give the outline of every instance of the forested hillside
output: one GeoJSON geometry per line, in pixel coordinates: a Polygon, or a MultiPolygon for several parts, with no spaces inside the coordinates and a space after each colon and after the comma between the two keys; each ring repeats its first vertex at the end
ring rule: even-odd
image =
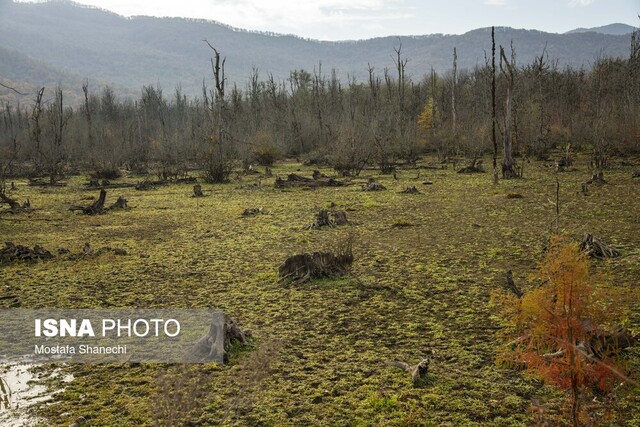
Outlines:
{"type": "MultiPolygon", "coordinates": [[[[18,3],[2,0],[0,4],[0,47],[43,63],[59,72],[113,85],[138,94],[142,85],[159,85],[166,90],[171,90],[180,84],[185,93],[191,96],[200,95],[204,78],[209,79],[210,66],[208,48],[202,39],[208,39],[227,55],[227,78],[243,87],[249,81],[252,68],[258,69],[263,79],[272,74],[276,80],[287,79],[291,70],[304,69],[311,72],[321,64],[325,72],[335,69],[338,77],[345,83],[349,77],[366,81],[369,64],[380,74],[386,68],[393,68],[393,48],[401,43],[406,57],[410,59],[406,67],[407,74],[417,82],[432,69],[441,73],[451,68],[453,47],[457,48],[459,69],[467,69],[484,65],[489,48],[489,29],[478,29],[462,35],[430,35],[410,37],[387,37],[360,41],[322,42],[290,36],[249,32],[236,29],[214,22],[174,18],[165,19],[144,17],[125,18],[112,13],[63,1],[40,3],[18,3]]],[[[597,33],[555,34],[508,28],[497,28],[497,43],[507,46],[512,42],[521,64],[529,63],[545,49],[551,61],[557,61],[559,67],[589,68],[598,57],[627,57],[629,50],[629,35],[617,36],[597,33]]],[[[24,72],[19,62],[11,61],[3,64],[2,77],[15,82],[25,79],[27,84],[35,87],[50,82],[52,77],[38,76],[38,72],[24,72]]],[[[65,89],[81,94],[80,88],[76,85],[65,89]]],[[[62,83],[69,80],[61,76],[62,83]]]]}

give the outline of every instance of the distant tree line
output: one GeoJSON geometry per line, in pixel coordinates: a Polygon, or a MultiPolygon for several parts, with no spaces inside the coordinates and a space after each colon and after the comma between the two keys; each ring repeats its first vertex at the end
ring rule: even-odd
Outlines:
{"type": "Polygon", "coordinates": [[[138,99],[119,99],[110,87],[94,94],[88,82],[83,86],[84,102],[79,106],[66,105],[62,88],[42,88],[28,105],[2,105],[0,115],[0,175],[47,176],[53,183],[66,174],[82,171],[107,172],[123,168],[152,172],[165,179],[181,176],[194,169],[204,170],[211,181],[224,181],[232,169],[256,164],[267,165],[289,156],[311,163],[326,164],[345,174],[357,174],[366,166],[377,166],[381,172],[391,172],[398,163],[414,164],[420,155],[428,152],[437,153],[442,159],[465,156],[473,159],[495,151],[492,142],[492,80],[495,74],[496,132],[501,145],[508,136],[512,156],[518,161],[547,158],[555,148],[582,150],[592,154],[595,166],[605,168],[607,156],[640,153],[640,36],[632,34],[629,58],[603,58],[596,60],[590,70],[561,68],[542,51],[533,63],[520,65],[512,48],[499,47],[497,73],[492,66],[492,58],[471,70],[457,70],[453,51],[451,71],[441,75],[431,70],[418,82],[405,75],[406,59],[400,46],[394,51],[394,69],[369,69],[367,81],[339,81],[334,70],[327,74],[319,64],[313,71],[293,70],[285,81],[261,77],[255,69],[247,86],[225,88],[224,59],[216,50],[212,66],[216,87],[210,88],[203,82],[202,98],[188,99],[179,86],[168,95],[160,87],[144,86],[138,99]]]}

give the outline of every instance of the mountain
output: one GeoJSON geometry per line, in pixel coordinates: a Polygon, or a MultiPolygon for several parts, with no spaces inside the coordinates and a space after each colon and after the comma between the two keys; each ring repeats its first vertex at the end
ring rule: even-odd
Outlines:
{"type": "MultiPolygon", "coordinates": [[[[294,36],[244,31],[211,21],[178,18],[124,17],[107,11],[83,6],[67,1],[55,1],[35,3],[17,3],[7,0],[0,0],[0,46],[7,60],[3,59],[0,77],[33,85],[54,81],[75,85],[79,92],[78,78],[89,78],[91,88],[105,84],[113,85],[119,93],[139,93],[142,85],[158,85],[170,93],[179,83],[185,93],[194,96],[201,95],[203,80],[212,87],[210,59],[213,53],[203,40],[207,39],[226,56],[226,76],[241,87],[249,80],[253,66],[259,70],[261,80],[272,74],[276,80],[285,80],[293,69],[315,70],[321,64],[323,73],[330,73],[333,68],[340,79],[355,78],[359,81],[367,80],[369,63],[380,76],[385,69],[394,70],[393,51],[402,43],[402,56],[409,59],[406,69],[414,80],[419,80],[432,68],[441,73],[451,69],[453,47],[457,48],[459,70],[484,64],[491,48],[490,28],[474,30],[462,35],[445,35],[441,34],[407,37],[385,37],[359,41],[328,42],[305,39],[294,36]]],[[[558,34],[501,27],[496,29],[497,43],[508,47],[512,41],[520,64],[528,63],[545,50],[551,60],[557,60],[560,66],[587,67],[599,56],[627,57],[629,48],[629,36],[601,34],[594,32],[558,34]]]]}
{"type": "Polygon", "coordinates": [[[601,34],[612,35],[625,35],[633,33],[637,28],[626,24],[620,23],[615,23],[607,25],[598,27],[588,28],[578,28],[570,31],[565,34],[573,34],[580,33],[593,32],[601,34]]]}

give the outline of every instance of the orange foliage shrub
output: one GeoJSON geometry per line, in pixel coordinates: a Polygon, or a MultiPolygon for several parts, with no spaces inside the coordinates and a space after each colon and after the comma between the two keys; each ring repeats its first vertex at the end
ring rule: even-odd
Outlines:
{"type": "Polygon", "coordinates": [[[573,413],[577,411],[577,400],[580,393],[587,389],[610,390],[615,383],[626,378],[621,369],[612,358],[616,349],[597,356],[591,348],[594,336],[620,324],[627,315],[623,293],[617,289],[607,285],[602,276],[590,273],[588,260],[576,244],[556,235],[551,241],[548,253],[539,267],[538,277],[542,285],[527,293],[520,299],[511,296],[502,298],[506,302],[505,311],[512,327],[521,336],[510,343],[508,347],[499,357],[499,361],[522,367],[526,373],[540,378],[547,383],[572,390],[573,413]]]}

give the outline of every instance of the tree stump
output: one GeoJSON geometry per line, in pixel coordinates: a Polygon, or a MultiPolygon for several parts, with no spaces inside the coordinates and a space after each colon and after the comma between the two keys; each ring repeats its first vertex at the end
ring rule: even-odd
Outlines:
{"type": "Polygon", "coordinates": [[[86,215],[96,215],[105,212],[104,204],[106,197],[106,190],[102,189],[101,188],[99,197],[94,203],[90,205],[85,207],[81,206],[73,206],[69,208],[70,211],[74,211],[78,210],[82,211],[86,215]]]}
{"type": "Polygon", "coordinates": [[[507,289],[513,293],[517,298],[521,298],[523,296],[523,292],[516,286],[513,280],[513,275],[511,270],[508,270],[506,274],[506,282],[505,284],[507,289]]]}
{"type": "Polygon", "coordinates": [[[263,212],[263,208],[261,207],[257,207],[259,208],[249,208],[245,209],[241,215],[244,217],[254,216],[259,214],[263,212]]]}
{"type": "Polygon", "coordinates": [[[588,181],[586,181],[586,184],[601,185],[603,185],[607,183],[603,176],[603,172],[601,171],[596,174],[593,174],[591,179],[588,181]]]}
{"type": "Polygon", "coordinates": [[[196,360],[212,360],[221,363],[228,363],[228,353],[233,344],[247,345],[246,337],[251,335],[251,331],[243,331],[235,321],[220,312],[212,321],[208,332],[196,342],[193,348],[192,355],[196,360]]]}
{"type": "Polygon", "coordinates": [[[370,178],[367,184],[362,186],[362,190],[365,191],[379,191],[386,190],[386,187],[385,187],[376,180],[374,178],[370,178]]]}
{"type": "Polygon", "coordinates": [[[612,258],[616,257],[620,255],[619,251],[612,247],[607,245],[598,238],[590,234],[585,234],[585,235],[580,245],[580,249],[588,256],[590,257],[602,259],[607,258],[612,258]]]}
{"type": "Polygon", "coordinates": [[[20,261],[29,261],[34,262],[40,260],[47,260],[53,258],[53,255],[49,251],[38,245],[34,245],[33,249],[20,245],[16,245],[11,242],[5,242],[5,246],[0,249],[0,265],[20,261]]]}
{"type": "Polygon", "coordinates": [[[306,282],[307,280],[325,277],[332,278],[341,276],[347,273],[354,260],[350,240],[343,247],[339,248],[338,253],[324,252],[317,252],[300,254],[289,257],[285,261],[279,268],[279,276],[281,281],[285,280],[289,280],[299,284],[306,282]]]}
{"type": "Polygon", "coordinates": [[[128,203],[126,199],[122,196],[119,196],[116,202],[112,204],[109,208],[109,210],[114,209],[128,209],[128,203]]]}
{"type": "Polygon", "coordinates": [[[315,221],[307,228],[314,229],[318,229],[327,226],[332,227],[344,225],[348,224],[346,212],[338,210],[332,211],[322,209],[317,215],[315,221]]]}
{"type": "Polygon", "coordinates": [[[200,184],[197,184],[193,186],[193,193],[192,197],[196,197],[197,198],[201,197],[205,197],[205,195],[202,190],[202,188],[200,184]]]}
{"type": "Polygon", "coordinates": [[[400,192],[400,193],[407,194],[419,194],[419,190],[417,189],[415,185],[413,185],[406,188],[406,189],[400,192]]]}
{"type": "Polygon", "coordinates": [[[410,374],[411,374],[413,386],[417,388],[426,385],[428,372],[430,361],[429,357],[425,357],[417,364],[412,366],[404,362],[395,360],[393,361],[386,362],[387,365],[396,367],[401,369],[410,374]]]}

